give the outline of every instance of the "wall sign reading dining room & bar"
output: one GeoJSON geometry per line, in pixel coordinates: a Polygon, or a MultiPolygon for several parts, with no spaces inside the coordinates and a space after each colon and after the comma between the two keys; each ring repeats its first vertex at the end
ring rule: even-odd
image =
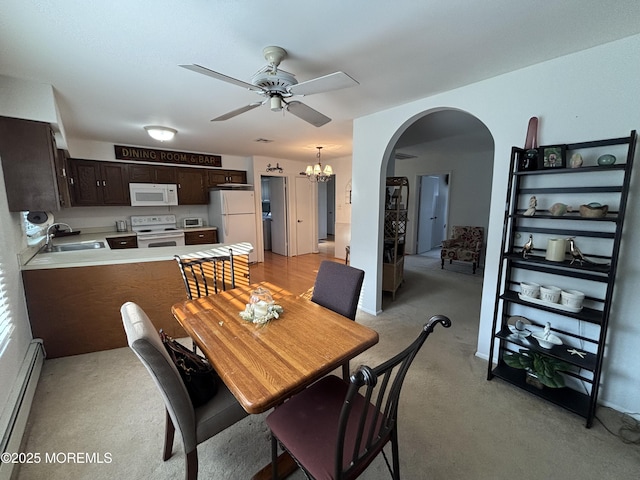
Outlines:
{"type": "Polygon", "coordinates": [[[221,156],[215,155],[197,153],[162,150],[114,145],[115,155],[116,159],[131,161],[157,162],[203,166],[218,167],[222,166],[221,156]]]}

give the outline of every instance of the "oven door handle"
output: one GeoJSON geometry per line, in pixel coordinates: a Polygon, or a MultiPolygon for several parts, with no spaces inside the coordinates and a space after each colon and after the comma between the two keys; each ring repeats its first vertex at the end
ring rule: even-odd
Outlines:
{"type": "Polygon", "coordinates": [[[162,233],[161,235],[155,234],[138,234],[137,236],[138,240],[160,240],[174,238],[179,238],[184,236],[184,232],[173,232],[169,233],[162,233]]]}

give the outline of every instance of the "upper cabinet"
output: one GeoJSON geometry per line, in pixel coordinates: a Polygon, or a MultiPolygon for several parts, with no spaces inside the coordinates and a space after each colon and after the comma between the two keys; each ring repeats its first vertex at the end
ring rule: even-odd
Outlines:
{"type": "Polygon", "coordinates": [[[129,164],[129,181],[132,183],[168,183],[173,184],[177,183],[177,167],[161,166],[142,164],[129,164]]]}
{"type": "Polygon", "coordinates": [[[71,197],[73,206],[105,206],[130,205],[128,164],[124,163],[106,162],[77,159],[69,159],[71,197]]]}
{"type": "Polygon", "coordinates": [[[60,203],[58,181],[55,162],[56,156],[56,150],[50,125],[46,123],[5,117],[0,117],[0,150],[9,210],[14,211],[39,211],[60,210],[60,203]]]}
{"type": "Polygon", "coordinates": [[[229,183],[246,184],[247,182],[247,175],[246,171],[229,170],[213,169],[209,169],[208,172],[208,187],[214,187],[221,184],[229,183]]]}
{"type": "Polygon", "coordinates": [[[208,196],[206,187],[207,177],[207,170],[196,168],[178,168],[177,176],[178,178],[178,205],[208,204],[208,196]]]}

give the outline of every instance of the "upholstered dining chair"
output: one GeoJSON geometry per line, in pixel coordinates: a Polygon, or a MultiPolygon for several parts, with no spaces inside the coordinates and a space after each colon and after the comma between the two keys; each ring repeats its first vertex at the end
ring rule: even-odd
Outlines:
{"type": "Polygon", "coordinates": [[[450,265],[453,260],[471,262],[474,275],[479,262],[484,239],[484,228],[472,226],[453,226],[452,231],[451,238],[443,241],[441,251],[441,268],[444,268],[445,260],[449,260],[450,265]]]}
{"type": "Polygon", "coordinates": [[[325,377],[277,407],[267,416],[266,421],[272,433],[272,478],[278,478],[278,444],[282,446],[310,478],[340,480],[357,478],[381,452],[394,480],[400,479],[397,423],[400,392],[407,372],[417,353],[438,322],[448,328],[451,324],[450,319],[442,315],[434,315],[426,324],[417,338],[404,350],[375,368],[360,366],[348,382],[334,375],[325,377]],[[391,443],[392,461],[391,466],[383,449],[387,443],[391,443]]]}
{"type": "Polygon", "coordinates": [[[121,306],[121,315],[129,346],[144,365],[151,375],[163,398],[166,412],[165,440],[163,454],[164,461],[171,457],[174,437],[176,429],[181,439],[186,456],[185,480],[196,480],[198,475],[198,463],[197,446],[245,417],[247,414],[224,384],[219,385],[216,395],[202,406],[194,408],[180,374],[170,358],[158,334],[149,318],[139,306],[131,301],[121,306]]]}
{"type": "MultiPolygon", "coordinates": [[[[364,271],[350,266],[327,260],[323,260],[320,264],[314,285],[311,300],[316,303],[325,307],[350,319],[355,320],[358,302],[364,277],[364,271]]],[[[349,361],[343,367],[343,378],[347,379],[349,375],[349,361]]]]}

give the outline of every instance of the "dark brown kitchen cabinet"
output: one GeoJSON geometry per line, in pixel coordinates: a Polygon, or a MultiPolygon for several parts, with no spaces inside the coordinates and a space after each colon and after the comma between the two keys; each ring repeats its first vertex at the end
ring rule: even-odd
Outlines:
{"type": "Polygon", "coordinates": [[[185,241],[185,245],[209,244],[213,244],[218,243],[217,230],[212,229],[205,230],[185,231],[184,235],[185,241]]]}
{"type": "Polygon", "coordinates": [[[230,183],[247,184],[247,175],[246,171],[229,170],[211,169],[208,172],[208,186],[211,187],[226,183],[230,183]]]}
{"type": "Polygon", "coordinates": [[[111,237],[107,237],[106,239],[110,248],[115,249],[138,248],[137,235],[127,235],[125,236],[111,237]]]}
{"type": "Polygon", "coordinates": [[[55,163],[56,151],[51,126],[47,123],[4,117],[0,117],[0,154],[4,175],[9,211],[47,211],[60,209],[59,192],[55,163]]]}
{"type": "Polygon", "coordinates": [[[177,168],[175,167],[140,164],[129,164],[129,182],[134,183],[163,183],[173,184],[177,183],[177,168]]]}
{"type": "Polygon", "coordinates": [[[65,150],[58,149],[55,158],[55,166],[59,196],[59,203],[61,207],[68,207],[72,206],[70,188],[69,184],[68,154],[65,150]]]}
{"type": "Polygon", "coordinates": [[[207,171],[199,168],[177,168],[178,200],[179,205],[208,204],[208,199],[206,186],[207,176],[207,171]]]}
{"type": "Polygon", "coordinates": [[[69,159],[71,174],[70,182],[72,195],[72,206],[93,206],[130,205],[130,198],[128,184],[128,165],[124,163],[105,162],[76,159],[69,159]]]}

